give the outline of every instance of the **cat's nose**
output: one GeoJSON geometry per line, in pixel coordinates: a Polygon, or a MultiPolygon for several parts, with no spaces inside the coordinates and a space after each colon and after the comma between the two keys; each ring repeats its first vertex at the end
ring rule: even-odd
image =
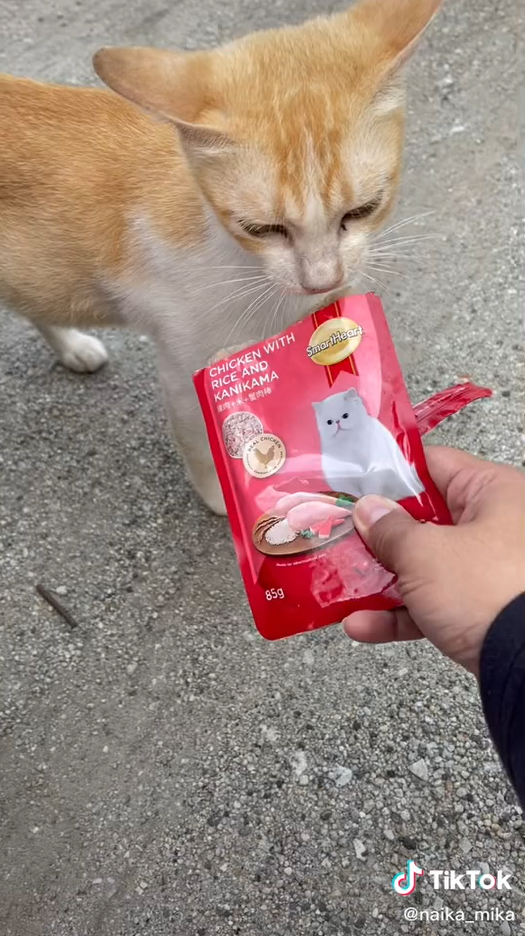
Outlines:
{"type": "Polygon", "coordinates": [[[301,276],[301,286],[308,294],[319,294],[332,292],[337,289],[342,285],[344,277],[343,271],[339,262],[328,261],[306,262],[302,263],[301,276]]]}
{"type": "Polygon", "coordinates": [[[342,285],[340,279],[339,281],[319,287],[315,288],[303,286],[306,293],[310,295],[325,294],[334,291],[342,285]]]}

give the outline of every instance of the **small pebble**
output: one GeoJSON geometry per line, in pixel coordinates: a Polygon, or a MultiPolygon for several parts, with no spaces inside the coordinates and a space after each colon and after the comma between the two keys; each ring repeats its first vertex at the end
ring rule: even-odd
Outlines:
{"type": "Polygon", "coordinates": [[[353,777],[353,771],[349,768],[340,765],[336,765],[336,766],[333,772],[333,776],[335,779],[335,785],[340,788],[348,785],[351,781],[353,777]]]}
{"type": "Polygon", "coordinates": [[[364,860],[367,851],[367,847],[362,841],[358,839],[354,839],[353,843],[356,856],[359,860],[364,860]]]}
{"type": "Polygon", "coordinates": [[[410,769],[413,774],[420,779],[424,781],[428,781],[429,777],[428,768],[425,760],[421,759],[416,762],[410,765],[410,769]]]}

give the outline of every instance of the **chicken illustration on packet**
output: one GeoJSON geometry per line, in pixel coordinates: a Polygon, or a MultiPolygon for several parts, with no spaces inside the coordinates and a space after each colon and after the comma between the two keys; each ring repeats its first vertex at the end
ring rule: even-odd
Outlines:
{"type": "MultiPolygon", "coordinates": [[[[420,522],[451,523],[448,510],[428,473],[421,439],[379,297],[372,294],[348,297],[294,325],[280,335],[217,362],[197,373],[194,378],[227,507],[240,566],[257,627],[265,638],[274,639],[332,624],[362,608],[392,608],[399,604],[394,576],[373,558],[354,529],[351,513],[356,500],[367,493],[379,494],[402,503],[420,522]]],[[[448,414],[488,391],[471,394],[447,394],[448,414]]]]}

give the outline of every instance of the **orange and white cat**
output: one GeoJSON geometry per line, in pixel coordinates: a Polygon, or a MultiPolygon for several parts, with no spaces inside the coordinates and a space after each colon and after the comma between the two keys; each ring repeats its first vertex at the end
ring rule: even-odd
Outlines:
{"type": "Polygon", "coordinates": [[[170,421],[194,486],[211,509],[223,513],[223,503],[191,381],[192,371],[206,364],[221,348],[254,342],[290,324],[348,288],[366,262],[372,240],[392,208],[400,173],[404,120],[402,66],[440,4],[440,0],[362,0],[345,13],[313,20],[303,25],[257,33],[213,51],[189,53],[142,49],[103,49],[94,58],[95,71],[118,95],[102,89],[55,87],[5,76],[0,79],[0,299],[38,326],[65,366],[78,371],[94,371],[106,361],[104,345],[75,327],[126,326],[149,334],[155,342],[170,421]]]}

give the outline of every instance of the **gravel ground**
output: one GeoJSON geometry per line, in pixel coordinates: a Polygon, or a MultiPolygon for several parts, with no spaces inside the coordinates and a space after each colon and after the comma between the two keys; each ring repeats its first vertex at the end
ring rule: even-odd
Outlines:
{"type": "MultiPolygon", "coordinates": [[[[0,369],[0,666],[1,776],[0,931],[7,936],[338,936],[412,933],[515,933],[525,930],[524,824],[486,733],[475,685],[428,646],[364,647],[349,643],[337,627],[271,646],[253,632],[225,521],[210,518],[193,496],[166,433],[150,346],[139,338],[110,333],[111,365],[85,380],[54,366],[51,353],[25,323],[2,315],[0,369]],[[436,896],[424,879],[411,906],[515,912],[514,923],[410,922],[402,918],[407,902],[393,894],[388,883],[411,857],[427,868],[508,868],[513,874],[513,893],[450,892],[436,896]],[[72,630],[34,593],[37,581],[57,590],[79,623],[72,630]]],[[[449,421],[434,438],[501,460],[521,463],[524,373],[518,306],[519,268],[518,76],[515,9],[511,0],[448,3],[412,67],[407,162],[399,217],[429,211],[417,230],[434,234],[403,268],[410,278],[390,277],[383,293],[414,401],[467,375],[494,388],[495,396],[449,421]]],[[[206,0],[202,3],[124,0],[0,0],[1,69],[42,79],[91,83],[90,54],[102,43],[209,45],[254,28],[301,19],[320,9],[310,0],[261,5],[254,0],[206,0]]]]}

